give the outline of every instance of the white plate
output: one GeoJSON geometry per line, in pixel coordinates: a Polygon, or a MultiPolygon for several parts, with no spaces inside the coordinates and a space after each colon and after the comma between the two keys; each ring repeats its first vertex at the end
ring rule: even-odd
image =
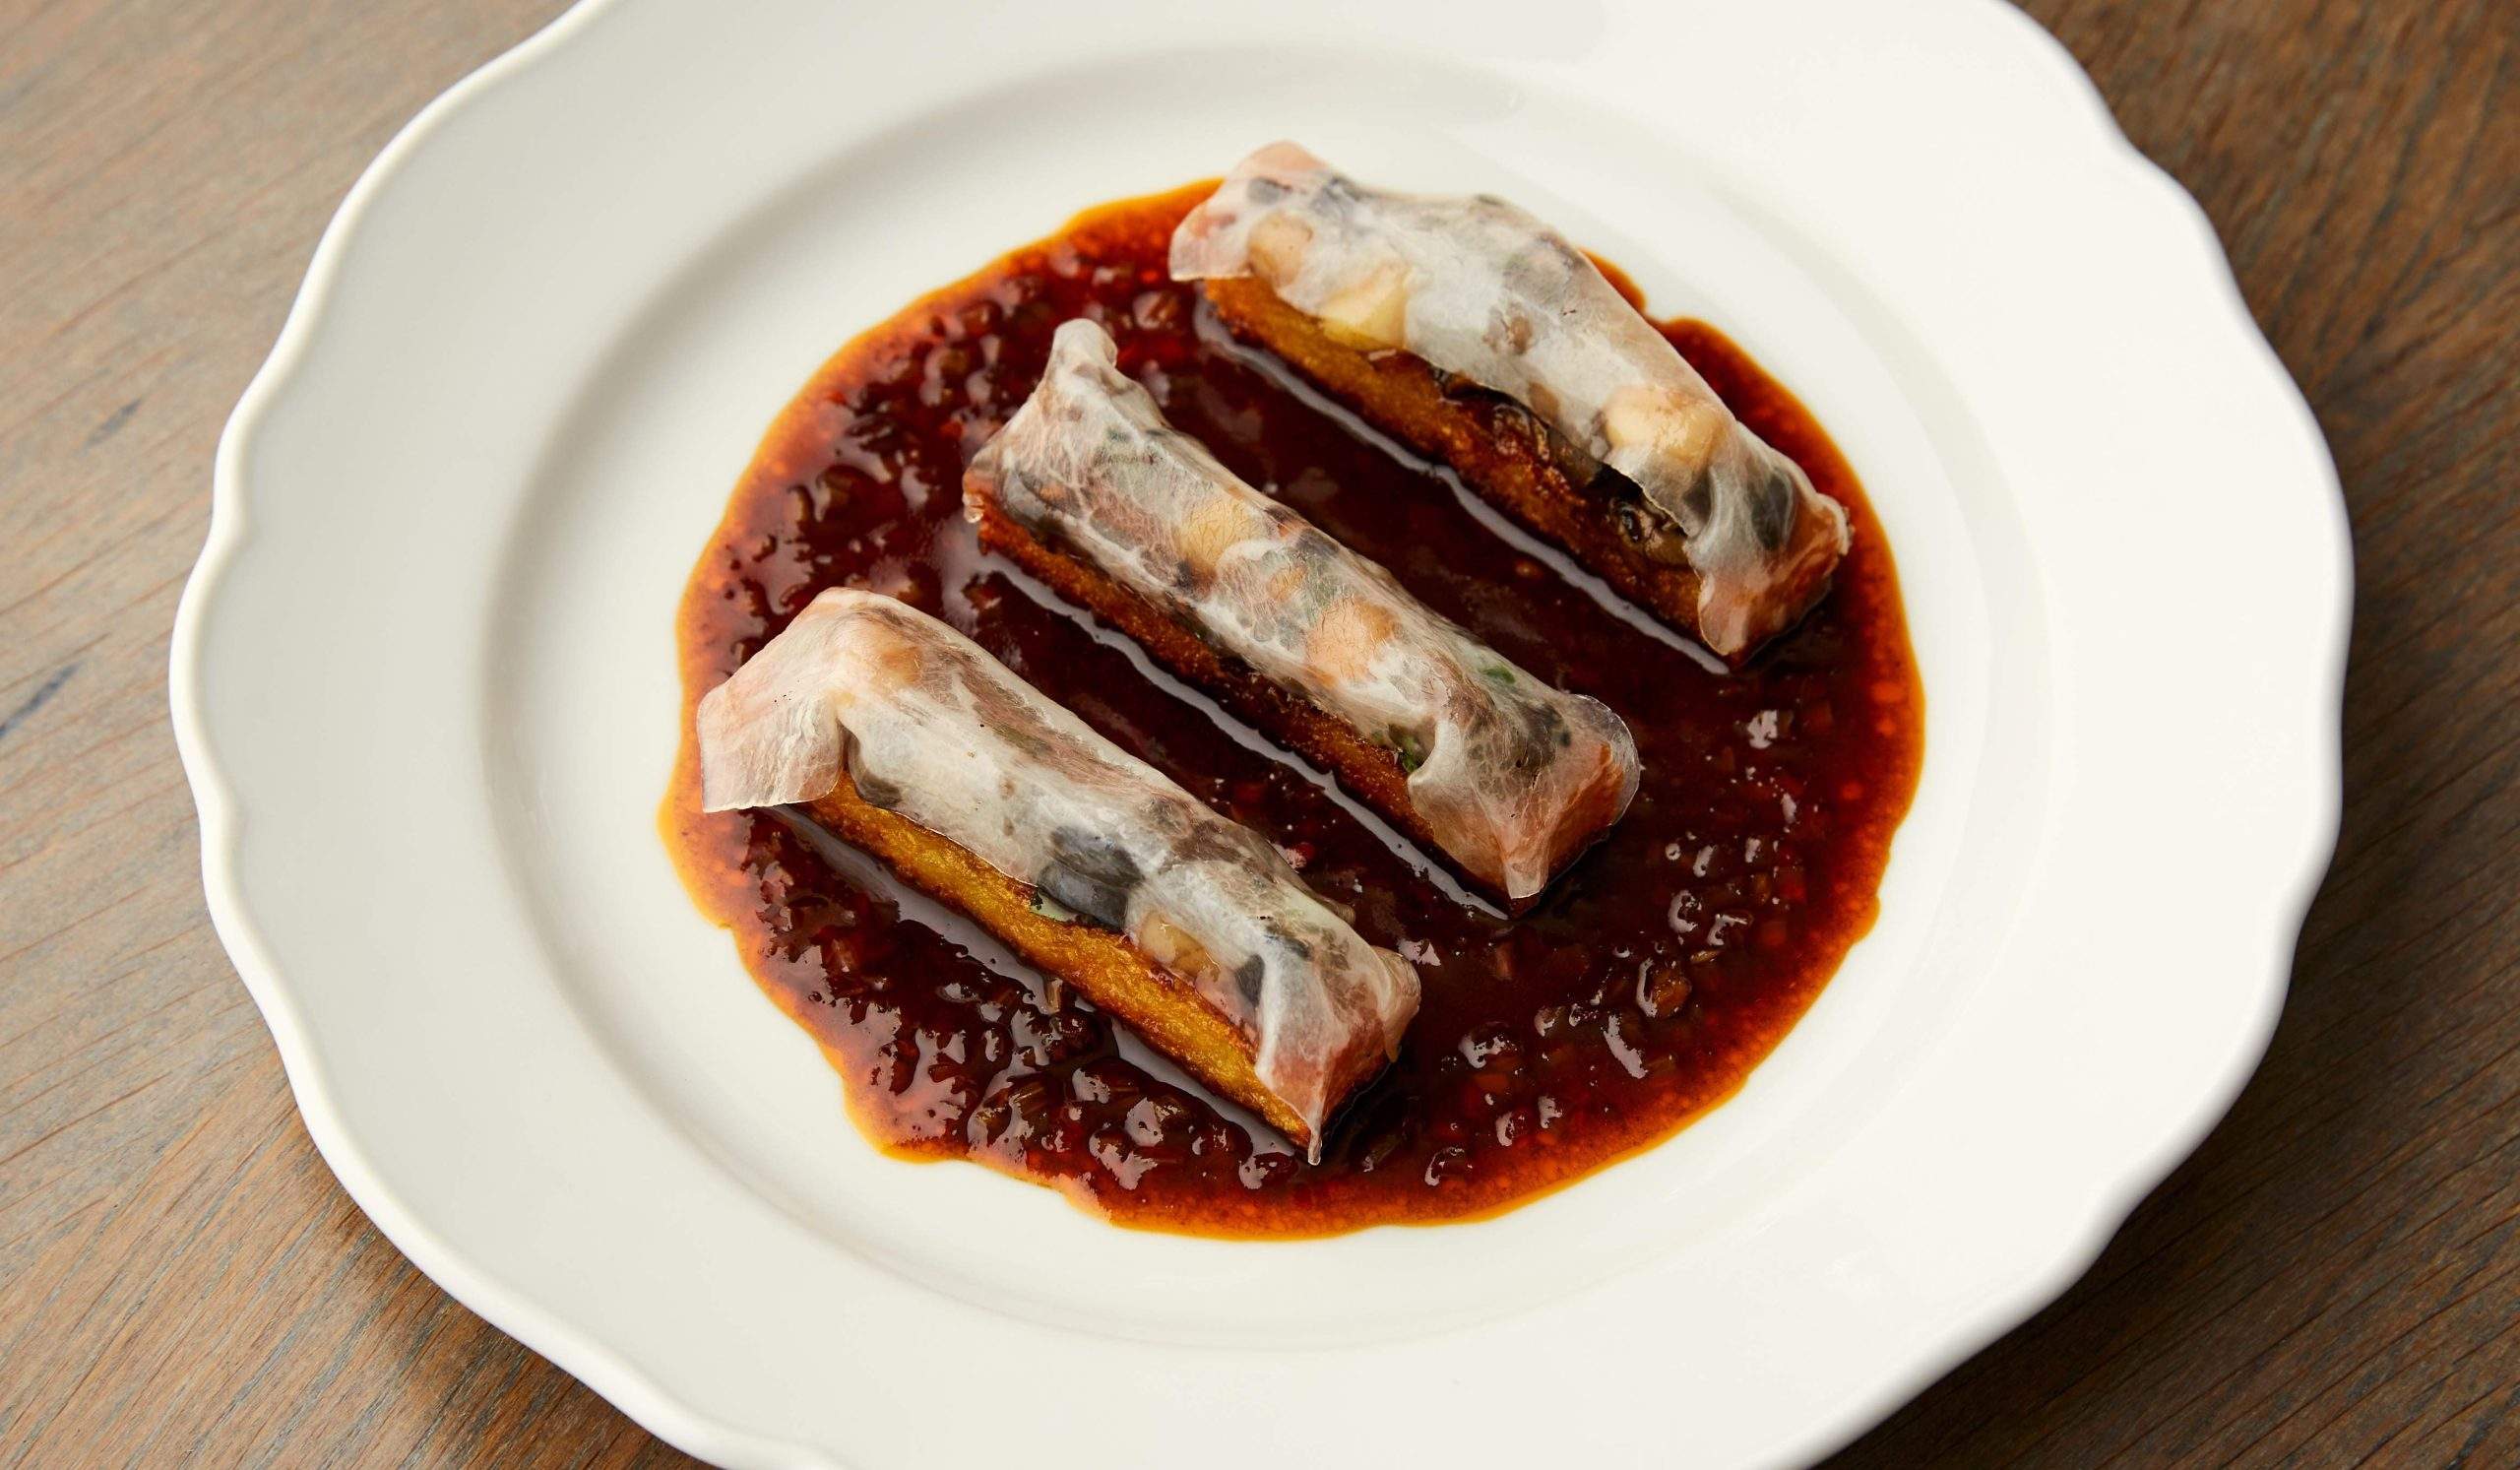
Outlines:
{"type": "Polygon", "coordinates": [[[328,231],[283,338],[221,442],[213,529],[174,639],[175,722],[199,802],[211,912],[276,1036],[312,1134],[360,1206],[437,1282],[679,1445],[737,1464],[1375,1462],[1777,1462],[1835,1444],[2053,1296],[2229,1103],[2272,1028],[2299,918],[2333,842],[2348,563],[2335,478],[2305,408],[2249,322],[2200,214],[2125,145],[2060,49],[1994,3],[1373,7],[972,6],[596,0],[441,97],[368,170],[328,231]],[[1739,1097],[1664,1146],[1492,1223],[1271,1246],[1124,1233],[981,1169],[893,1163],[845,1125],[836,1078],[680,893],[653,826],[678,712],[670,628],[678,588],[768,416],[852,333],[1093,202],[1196,178],[1284,134],[1375,180],[1507,192],[1633,270],[1659,309],[1710,316],[1807,400],[1871,489],[1899,559],[1929,704],[1924,781],[1885,880],[1881,924],[1739,1097]]]}

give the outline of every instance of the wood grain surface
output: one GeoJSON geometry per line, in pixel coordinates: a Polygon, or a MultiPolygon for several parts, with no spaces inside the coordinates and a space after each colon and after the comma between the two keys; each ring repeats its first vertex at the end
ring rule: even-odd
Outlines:
{"type": "MultiPolygon", "coordinates": [[[[211,454],[224,416],[272,343],[319,230],[359,169],[427,98],[547,19],[548,0],[456,0],[392,8],[326,0],[0,0],[0,1462],[661,1463],[679,1459],[574,1381],[472,1316],[409,1267],[340,1191],[297,1119],[272,1045],[203,916],[194,815],[169,735],[163,675],[173,606],[205,532],[211,454]]],[[[2350,498],[2358,563],[2342,846],[2301,939],[2290,1004],[2264,1067],[2210,1141],[2140,1208],[2082,1284],[1846,1452],[1845,1464],[2520,1463],[2520,417],[2512,343],[2520,321],[2520,9],[2506,0],[2035,3],[2029,7],[2091,70],[2134,142],[2195,192],[2223,236],[2248,302],[2319,415],[2350,498]]]]}

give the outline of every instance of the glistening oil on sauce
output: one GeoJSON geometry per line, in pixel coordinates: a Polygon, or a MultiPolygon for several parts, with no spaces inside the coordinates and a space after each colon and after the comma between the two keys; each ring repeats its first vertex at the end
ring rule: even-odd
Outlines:
{"type": "Polygon", "coordinates": [[[1803,408],[1711,326],[1678,320],[1663,330],[1734,411],[1851,511],[1855,545],[1821,607],[1739,672],[1724,673],[1514,531],[1443,472],[1404,455],[1226,333],[1164,266],[1170,229],[1211,185],[1106,206],[913,305],[840,351],[776,420],[693,574],[677,622],[685,737],[662,823],[690,891],[734,939],[761,989],[823,1046],[860,1128],[897,1155],[976,1160],[1056,1188],[1126,1225],[1228,1236],[1299,1236],[1488,1215],[1654,1143],[1732,1093],[1800,1016],[1875,918],[1877,886],[1922,761],[1922,701],[1888,546],[1853,474],[1803,408]],[[1280,846],[1317,891],[1354,909],[1357,930],[1417,962],[1425,997],[1397,1060],[1335,1123],[1318,1166],[1172,1080],[1080,996],[1015,963],[976,930],[784,812],[700,813],[690,709],[824,587],[867,586],[938,614],[1115,742],[1280,846]],[[1528,914],[1510,921],[1480,906],[1324,782],[975,543],[959,503],[963,468],[1033,389],[1056,325],[1079,314],[1102,323],[1172,423],[1536,675],[1609,703],[1636,734],[1645,778],[1627,816],[1528,914]]]}

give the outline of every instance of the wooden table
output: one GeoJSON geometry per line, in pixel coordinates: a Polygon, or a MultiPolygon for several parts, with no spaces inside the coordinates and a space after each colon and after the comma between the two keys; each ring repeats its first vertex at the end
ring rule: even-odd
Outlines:
{"type": "MultiPolygon", "coordinates": [[[[469,1314],[407,1265],[337,1187],[296,1118],[273,1047],[203,916],[194,814],[169,736],[163,676],[174,602],[205,532],[211,455],[220,424],[277,332],[317,234],[357,171],[424,100],[545,20],[550,0],[458,0],[410,6],[230,0],[0,0],[0,1463],[264,1459],[571,1464],[678,1460],[589,1391],[469,1314]]],[[[2094,73],[2133,140],[2196,192],[2223,236],[2250,304],[2317,411],[2345,479],[2358,558],[2342,848],[2302,936],[2291,1001],[2269,1058],[2225,1124],[2144,1204],[2082,1284],[1849,1451],[1847,1463],[2520,1462],[2520,424],[2512,338],[2520,323],[2520,25],[2508,0],[2125,4],[2042,0],[2031,7],[2094,73]]]]}

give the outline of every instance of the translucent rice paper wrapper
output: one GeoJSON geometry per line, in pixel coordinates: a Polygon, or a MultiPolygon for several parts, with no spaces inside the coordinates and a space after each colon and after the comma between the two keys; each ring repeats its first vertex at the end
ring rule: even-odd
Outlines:
{"type": "Polygon", "coordinates": [[[1308,1123],[1315,1152],[1338,1087],[1391,1056],[1420,998],[1417,973],[1401,956],[1370,945],[1307,887],[1267,840],[1214,811],[1047,699],[951,627],[892,599],[859,590],[828,590],[698,707],[705,808],[712,811],[814,801],[850,780],[858,797],[946,839],[1067,910],[1124,933],[1243,1031],[1259,1078],[1308,1123]]]}
{"type": "Polygon", "coordinates": [[[1039,389],[971,466],[966,496],[989,503],[1049,543],[1081,556],[1274,682],[1297,691],[1370,739],[1400,753],[1411,800],[1442,849],[1515,901],[1538,894],[1560,863],[1622,815],[1639,783],[1633,735],[1605,704],[1550,687],[1418,602],[1386,572],[1228,472],[1199,442],[1169,425],[1146,390],[1117,369],[1115,344],[1100,326],[1080,318],[1060,326],[1039,389]]]}
{"type": "Polygon", "coordinates": [[[1433,367],[1519,402],[1577,449],[1634,480],[1648,505],[1681,532],[1683,556],[1699,578],[1698,635],[1719,654],[1735,655],[1802,610],[1774,603],[1812,582],[1803,572],[1817,558],[1833,566],[1850,544],[1845,510],[1815,490],[1799,468],[1732,416],[1707,383],[1583,254],[1538,219],[1494,196],[1419,197],[1362,187],[1293,143],[1276,143],[1240,161],[1214,195],[1182,220],[1170,244],[1170,272],[1176,280],[1254,278],[1354,348],[1410,351],[1433,367]]]}

